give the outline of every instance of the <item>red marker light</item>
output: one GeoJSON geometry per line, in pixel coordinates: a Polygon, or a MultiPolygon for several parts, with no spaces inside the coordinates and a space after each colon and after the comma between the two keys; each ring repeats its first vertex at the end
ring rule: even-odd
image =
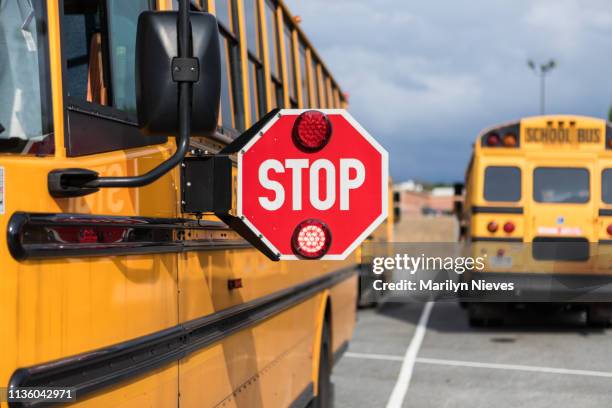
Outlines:
{"type": "Polygon", "coordinates": [[[292,238],[292,248],[295,254],[303,258],[312,259],[317,259],[322,257],[329,249],[331,245],[331,234],[328,228],[323,222],[314,219],[310,219],[300,223],[295,229],[292,238]]]}
{"type": "Polygon", "coordinates": [[[96,243],[100,240],[99,239],[98,235],[94,228],[84,228],[79,231],[78,239],[78,243],[96,243]]]}
{"type": "Polygon", "coordinates": [[[609,226],[608,224],[607,230],[606,230],[608,234],[608,235],[612,235],[612,224],[610,224],[609,226]]]}
{"type": "Polygon", "coordinates": [[[243,287],[242,278],[238,278],[234,279],[229,279],[228,282],[228,290],[232,290],[241,288],[243,287]]]}
{"type": "Polygon", "coordinates": [[[331,123],[326,115],[318,111],[312,110],[303,113],[296,119],[292,133],[293,141],[300,150],[310,153],[317,152],[327,145],[330,139],[332,132],[332,127],[331,123]]]}
{"type": "Polygon", "coordinates": [[[86,227],[82,228],[69,226],[67,227],[57,227],[49,229],[50,239],[56,242],[67,243],[78,243],[82,244],[87,243],[114,243],[127,242],[130,229],[121,227],[110,227],[106,226],[102,227],[86,227]]]}
{"type": "Polygon", "coordinates": [[[487,134],[486,141],[487,146],[492,147],[494,147],[500,145],[501,141],[500,137],[499,135],[495,133],[492,133],[488,135],[487,134]]]}
{"type": "Polygon", "coordinates": [[[487,230],[492,233],[496,232],[498,229],[498,223],[494,221],[490,221],[487,226],[487,230]]]}
{"type": "Polygon", "coordinates": [[[515,226],[513,222],[506,222],[503,227],[504,231],[505,232],[509,234],[515,231],[515,226]]]}

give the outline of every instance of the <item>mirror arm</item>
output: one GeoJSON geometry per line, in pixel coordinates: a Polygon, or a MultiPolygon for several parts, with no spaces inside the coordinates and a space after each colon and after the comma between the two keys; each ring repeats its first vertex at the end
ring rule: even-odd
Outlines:
{"type": "Polygon", "coordinates": [[[189,150],[189,144],[191,129],[191,118],[193,91],[193,82],[197,82],[198,78],[182,75],[174,75],[177,70],[177,65],[184,66],[185,62],[197,65],[198,61],[192,57],[190,50],[191,40],[191,28],[189,14],[190,0],[180,0],[179,6],[178,27],[179,56],[173,60],[172,67],[174,80],[179,83],[179,103],[178,107],[179,125],[179,130],[177,138],[177,150],[170,158],[143,175],[130,177],[98,177],[97,173],[82,169],[61,169],[51,171],[48,176],[48,188],[51,195],[55,197],[71,197],[87,195],[96,192],[99,188],[122,187],[141,187],[152,183],[170,171],[182,161],[189,150]],[[88,172],[89,177],[83,177],[81,172],[88,172]]]}

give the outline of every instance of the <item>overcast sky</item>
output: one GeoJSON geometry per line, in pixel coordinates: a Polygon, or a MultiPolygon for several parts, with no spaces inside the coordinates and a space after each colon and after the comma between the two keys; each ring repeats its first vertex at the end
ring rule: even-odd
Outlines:
{"type": "Polygon", "coordinates": [[[612,0],[285,0],[292,12],[302,17],[302,27],[344,90],[350,94],[350,111],[390,152],[392,174],[396,182],[412,178],[432,182],[461,180],[470,154],[470,147],[479,131],[494,124],[539,113],[539,80],[526,64],[528,57],[542,63],[553,57],[559,64],[547,79],[547,113],[565,113],[605,117],[612,100],[612,0]]]}

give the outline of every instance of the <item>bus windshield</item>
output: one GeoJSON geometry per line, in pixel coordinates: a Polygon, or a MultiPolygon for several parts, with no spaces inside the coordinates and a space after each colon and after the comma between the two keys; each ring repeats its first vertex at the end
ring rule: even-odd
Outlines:
{"type": "Polygon", "coordinates": [[[533,185],[534,200],[543,203],[585,203],[589,201],[589,173],[587,169],[579,168],[536,168],[534,172],[533,185]]]}
{"type": "Polygon", "coordinates": [[[40,3],[32,0],[0,0],[0,141],[10,139],[19,141],[36,142],[41,141],[46,137],[43,124],[42,102],[40,76],[39,45],[39,38],[37,31],[36,9],[40,3]]]}

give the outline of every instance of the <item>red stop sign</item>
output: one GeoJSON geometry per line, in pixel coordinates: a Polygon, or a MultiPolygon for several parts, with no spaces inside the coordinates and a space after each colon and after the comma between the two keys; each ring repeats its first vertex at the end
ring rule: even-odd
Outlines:
{"type": "Polygon", "coordinates": [[[387,217],[388,187],[388,154],[345,110],[280,110],[238,154],[237,216],[281,259],[315,258],[343,260],[387,217]]]}

